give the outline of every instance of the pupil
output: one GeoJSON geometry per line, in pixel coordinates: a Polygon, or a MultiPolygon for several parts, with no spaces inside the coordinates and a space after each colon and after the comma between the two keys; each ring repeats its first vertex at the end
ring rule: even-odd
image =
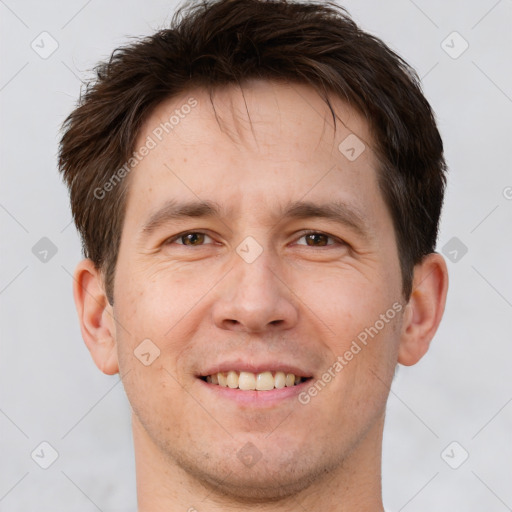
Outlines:
{"type": "MultiPolygon", "coordinates": [[[[313,238],[314,239],[317,241],[318,241],[318,237],[323,237],[322,239],[325,243],[325,235],[321,234],[309,234],[308,236],[307,234],[308,240],[308,245],[312,245],[314,244],[309,244],[309,240],[310,242],[313,238]]],[[[324,243],[320,243],[322,244],[317,244],[322,246],[327,245],[324,243]]]]}
{"type": "Polygon", "coordinates": [[[194,241],[195,242],[202,239],[200,238],[205,235],[201,234],[203,233],[190,233],[192,234],[185,235],[185,240],[191,242],[189,245],[195,245],[194,241]]]}

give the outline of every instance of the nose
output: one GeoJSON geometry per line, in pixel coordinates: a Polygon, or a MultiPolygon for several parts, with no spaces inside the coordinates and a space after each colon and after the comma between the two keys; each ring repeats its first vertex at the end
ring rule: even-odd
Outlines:
{"type": "Polygon", "coordinates": [[[220,284],[213,308],[213,319],[216,326],[222,329],[254,333],[280,329],[289,329],[296,325],[298,317],[297,304],[290,286],[285,280],[279,270],[279,263],[275,261],[266,250],[254,261],[249,264],[236,254],[234,256],[234,268],[220,284]]]}

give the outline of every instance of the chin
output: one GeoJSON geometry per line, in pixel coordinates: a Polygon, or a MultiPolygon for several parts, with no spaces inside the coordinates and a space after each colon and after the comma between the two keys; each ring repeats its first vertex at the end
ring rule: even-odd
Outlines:
{"type": "Polygon", "coordinates": [[[275,473],[269,474],[263,474],[261,470],[257,472],[253,469],[245,469],[238,472],[234,471],[230,474],[224,475],[221,479],[219,474],[207,474],[203,472],[199,478],[205,486],[234,500],[250,503],[259,503],[277,501],[296,495],[310,486],[317,479],[309,473],[307,474],[279,474],[278,477],[275,473]]]}
{"type": "Polygon", "coordinates": [[[228,460],[215,460],[211,453],[206,464],[197,464],[197,460],[192,463],[181,461],[180,466],[196,480],[201,482],[207,489],[206,494],[213,491],[233,500],[250,504],[276,502],[295,495],[303,491],[313,484],[318,478],[325,478],[325,474],[334,468],[326,467],[326,457],[319,457],[315,464],[311,456],[282,454],[280,458],[276,460],[274,452],[274,458],[270,458],[264,455],[255,463],[248,462],[249,466],[245,466],[235,457],[228,460]]]}

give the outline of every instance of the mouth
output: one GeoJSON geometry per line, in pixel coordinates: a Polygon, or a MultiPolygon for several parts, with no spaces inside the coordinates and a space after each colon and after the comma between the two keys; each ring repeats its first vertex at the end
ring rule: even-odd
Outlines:
{"type": "Polygon", "coordinates": [[[282,371],[264,371],[256,373],[245,371],[228,370],[230,371],[220,372],[198,377],[210,385],[233,389],[238,389],[244,391],[271,391],[277,389],[289,388],[297,386],[307,381],[312,379],[312,377],[300,376],[293,373],[282,371]]]}

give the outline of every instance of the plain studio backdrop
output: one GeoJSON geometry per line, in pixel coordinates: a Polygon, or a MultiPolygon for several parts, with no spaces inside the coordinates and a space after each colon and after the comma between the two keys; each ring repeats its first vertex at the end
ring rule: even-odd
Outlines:
{"type": "MultiPolygon", "coordinates": [[[[60,512],[135,512],[135,470],[129,407],[119,376],[104,376],[94,365],[81,337],[72,297],[72,271],[81,257],[79,237],[71,221],[68,194],[55,167],[60,126],[79,98],[81,79],[91,77],[90,69],[133,36],[145,36],[166,25],[179,2],[174,0],[127,1],[73,0],[68,1],[4,0],[0,2],[1,66],[0,89],[1,126],[1,170],[0,215],[2,247],[0,258],[1,349],[0,364],[0,510],[11,512],[45,511],[60,512]]],[[[383,463],[384,503],[389,512],[512,511],[512,382],[510,376],[512,317],[512,180],[510,151],[512,127],[512,2],[508,0],[453,1],[399,0],[352,0],[342,3],[363,28],[383,39],[418,71],[426,96],[436,113],[445,148],[449,177],[437,251],[445,253],[449,267],[450,286],[445,317],[427,355],[414,367],[399,367],[390,395],[384,436],[383,463]]]]}

